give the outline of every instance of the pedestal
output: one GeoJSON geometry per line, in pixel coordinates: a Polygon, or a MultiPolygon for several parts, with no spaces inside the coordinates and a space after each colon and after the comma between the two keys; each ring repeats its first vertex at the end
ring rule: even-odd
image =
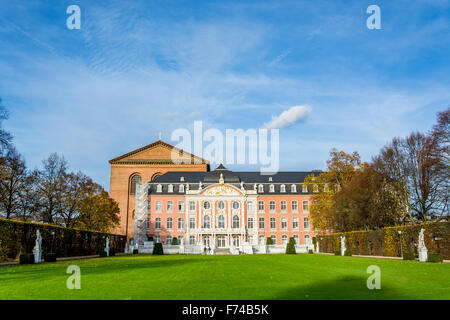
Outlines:
{"type": "Polygon", "coordinates": [[[418,250],[419,254],[419,261],[426,262],[427,260],[427,250],[426,248],[422,248],[418,250]]]}

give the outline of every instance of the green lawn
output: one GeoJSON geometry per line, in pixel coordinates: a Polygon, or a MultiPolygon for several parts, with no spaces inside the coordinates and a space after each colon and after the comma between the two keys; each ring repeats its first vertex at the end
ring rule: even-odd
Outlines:
{"type": "Polygon", "coordinates": [[[450,265],[382,259],[309,254],[296,255],[262,255],[216,256],[172,255],[163,256],[137,255],[77,260],[43,264],[0,267],[0,299],[196,299],[450,299],[450,265]],[[66,272],[67,267],[73,264],[81,267],[81,290],[68,290],[65,282],[69,276],[66,272]],[[381,290],[367,290],[366,281],[369,275],[365,271],[369,265],[378,265],[381,270],[381,290]]]}

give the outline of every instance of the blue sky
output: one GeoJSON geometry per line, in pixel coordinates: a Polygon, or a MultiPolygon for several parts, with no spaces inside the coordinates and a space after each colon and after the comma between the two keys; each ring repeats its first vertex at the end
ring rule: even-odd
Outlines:
{"type": "MultiPolygon", "coordinates": [[[[39,167],[43,158],[54,152],[65,155],[73,171],[82,170],[107,188],[109,184],[109,159],[155,141],[160,130],[164,141],[170,142],[170,133],[177,128],[192,128],[194,120],[203,120],[205,128],[259,128],[292,107],[308,105],[311,109],[306,118],[280,130],[280,170],[301,170],[324,169],[329,150],[334,147],[350,152],[357,150],[367,162],[394,136],[404,136],[414,130],[426,131],[434,124],[437,112],[450,106],[450,0],[405,1],[229,1],[221,0],[199,1],[0,1],[0,96],[11,115],[4,125],[14,136],[14,142],[31,168],[39,167]],[[66,8],[73,3],[81,7],[81,30],[68,30],[66,8]],[[381,30],[368,30],[366,7],[376,3],[381,9],[381,30]]],[[[251,170],[255,167],[235,165],[234,170],[251,170]]]]}

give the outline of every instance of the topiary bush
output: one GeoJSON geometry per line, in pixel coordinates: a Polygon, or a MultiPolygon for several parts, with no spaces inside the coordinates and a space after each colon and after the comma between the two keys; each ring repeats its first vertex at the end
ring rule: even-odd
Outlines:
{"type": "Polygon", "coordinates": [[[178,245],[178,241],[177,237],[173,237],[175,238],[172,238],[172,242],[170,243],[173,245],[178,245]]]}
{"type": "Polygon", "coordinates": [[[152,254],[155,255],[162,255],[164,254],[163,249],[162,243],[156,243],[153,248],[153,250],[152,254]]]}
{"type": "Polygon", "coordinates": [[[19,258],[19,263],[22,264],[34,264],[34,255],[32,254],[21,254],[19,258]]]}
{"type": "Polygon", "coordinates": [[[438,253],[429,253],[428,256],[428,260],[426,261],[431,262],[443,262],[443,258],[442,254],[438,253]]]}
{"type": "Polygon", "coordinates": [[[47,262],[55,262],[57,257],[56,253],[46,253],[44,256],[44,261],[47,262]]]}
{"type": "Polygon", "coordinates": [[[334,254],[336,255],[334,256],[341,256],[341,250],[335,250],[334,254]]]}
{"type": "Polygon", "coordinates": [[[266,245],[273,245],[273,241],[271,237],[267,237],[266,245]]]}
{"type": "Polygon", "coordinates": [[[403,254],[403,260],[415,260],[415,253],[413,252],[407,252],[403,254]]]}
{"type": "Polygon", "coordinates": [[[133,254],[138,254],[138,252],[139,254],[138,249],[133,249],[133,254]]]}
{"type": "Polygon", "coordinates": [[[311,249],[309,249],[308,252],[308,254],[313,254],[313,250],[311,249]]]}
{"type": "Polygon", "coordinates": [[[115,256],[115,250],[111,249],[109,251],[109,256],[115,256]]]}
{"type": "Polygon", "coordinates": [[[352,251],[348,249],[346,251],[345,249],[344,256],[352,256],[352,251]]]}
{"type": "Polygon", "coordinates": [[[289,240],[289,241],[286,247],[286,252],[284,253],[289,254],[296,254],[295,244],[295,240],[292,236],[289,240]]]}

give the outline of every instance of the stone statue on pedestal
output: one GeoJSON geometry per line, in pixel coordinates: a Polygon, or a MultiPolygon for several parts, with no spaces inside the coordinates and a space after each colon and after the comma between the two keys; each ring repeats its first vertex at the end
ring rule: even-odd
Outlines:
{"type": "Polygon", "coordinates": [[[344,255],[346,250],[345,241],[345,236],[340,236],[341,242],[341,253],[342,257],[344,255]]]}
{"type": "Polygon", "coordinates": [[[422,228],[419,234],[418,249],[419,257],[419,261],[426,262],[427,260],[427,249],[425,245],[424,239],[424,235],[425,229],[422,228]]]}
{"type": "Polygon", "coordinates": [[[34,258],[35,263],[39,263],[41,262],[42,254],[41,249],[42,241],[42,237],[39,229],[37,229],[36,234],[36,239],[35,246],[33,250],[34,258]]]}
{"type": "Polygon", "coordinates": [[[109,250],[110,252],[109,241],[110,243],[109,237],[106,238],[106,242],[105,251],[107,256],[109,257],[109,250]]]}

